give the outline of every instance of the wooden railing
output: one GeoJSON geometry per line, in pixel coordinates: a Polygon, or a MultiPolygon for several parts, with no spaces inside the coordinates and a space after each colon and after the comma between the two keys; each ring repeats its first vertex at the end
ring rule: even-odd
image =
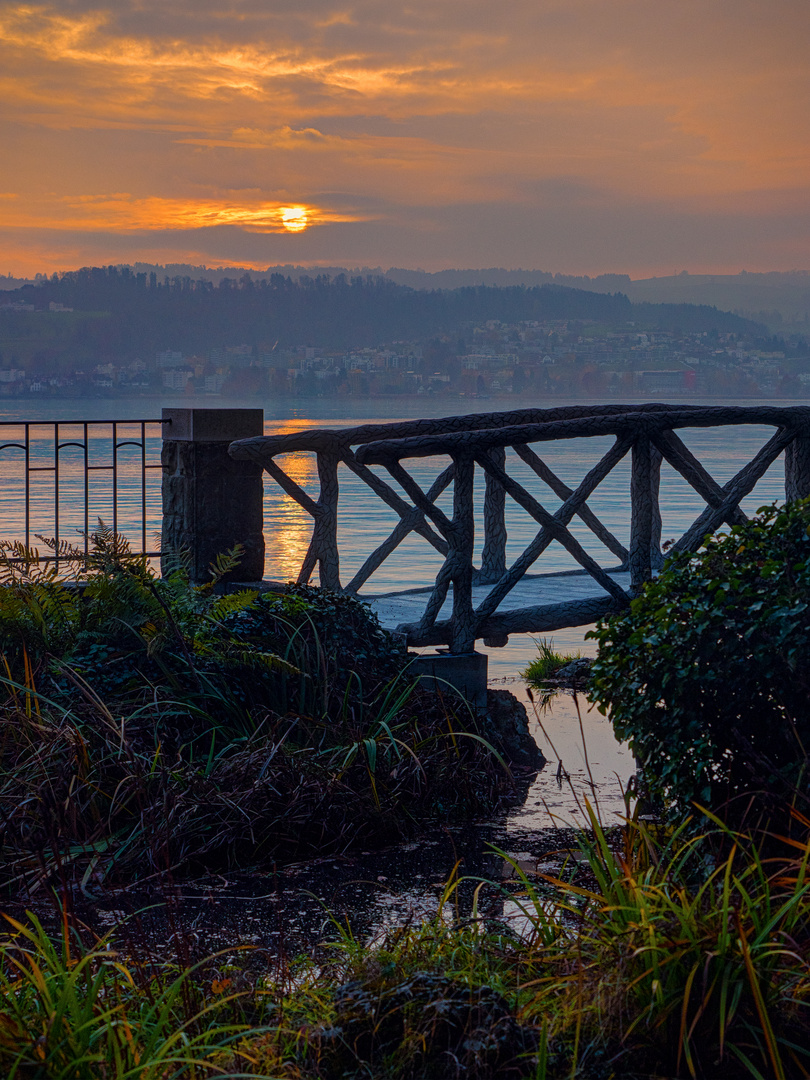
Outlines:
{"type": "Polygon", "coordinates": [[[420,621],[400,627],[412,645],[447,644],[453,653],[471,652],[478,637],[490,644],[505,644],[508,635],[586,623],[625,604],[662,563],[659,487],[661,461],[666,460],[706,502],[706,508],[672,545],[672,550],[695,550],[708,532],[746,520],[740,504],[779,455],[785,453],[785,493],[788,500],[810,495],[810,408],[614,405],[516,411],[296,433],[239,440],[229,447],[232,458],[257,462],[313,519],[313,533],[297,580],[308,583],[317,565],[321,586],[355,594],[410,533],[417,533],[444,558],[420,621]],[[341,585],[337,527],[339,496],[338,468],[342,463],[398,514],[399,522],[345,586],[341,585]],[[559,542],[602,591],[591,599],[505,611],[499,607],[553,540],[559,542]],[[676,433],[680,429],[754,424],[773,426],[776,432],[726,485],[718,484],[676,433]],[[626,548],[587,505],[589,497],[628,453],[631,457],[630,542],[626,548]],[[532,446],[562,440],[612,436],[612,445],[574,490],[557,475],[532,446]],[[507,495],[526,511],[540,528],[513,563],[507,567],[505,509],[507,495]],[[589,554],[568,527],[575,515],[630,575],[629,593],[589,554]],[[320,491],[315,501],[276,462],[278,455],[306,451],[316,453],[320,491]],[[552,514],[533,493],[506,470],[509,448],[563,503],[552,514]],[[479,567],[473,565],[475,531],[473,483],[475,468],[483,470],[486,480],[483,514],[484,543],[479,567]],[[403,465],[403,461],[443,455],[451,460],[425,491],[403,465]],[[436,501],[452,483],[452,513],[449,517],[436,501]],[[452,586],[452,616],[442,622],[438,617],[452,586]],[[493,586],[475,607],[473,585],[493,586]],[[397,487],[372,470],[371,465],[383,466],[397,487]]]}

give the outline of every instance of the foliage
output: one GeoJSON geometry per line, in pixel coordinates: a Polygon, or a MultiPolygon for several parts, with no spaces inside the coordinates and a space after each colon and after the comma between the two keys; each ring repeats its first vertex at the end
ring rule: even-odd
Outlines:
{"type": "Polygon", "coordinates": [[[514,862],[511,882],[474,881],[453,875],[438,898],[435,917],[388,928],[373,942],[356,938],[348,926],[332,919],[330,944],[321,943],[317,959],[281,962],[271,977],[240,970],[239,961],[204,961],[191,968],[146,957],[125,925],[88,947],[64,914],[61,927],[46,933],[36,919],[8,920],[10,930],[0,941],[0,1064],[3,1074],[20,1078],[93,1077],[269,1076],[294,1080],[360,1077],[378,1080],[525,1077],[529,1080],[603,1080],[648,1077],[800,1080],[810,1072],[810,838],[810,821],[802,820],[803,840],[786,840],[783,855],[766,859],[753,838],[705,817],[703,825],[724,834],[726,856],[708,863],[706,837],[629,820],[622,828],[607,830],[591,812],[590,829],[579,834],[575,852],[561,849],[557,875],[528,874],[514,862]]]}
{"type": "Polygon", "coordinates": [[[222,1075],[212,1062],[244,1029],[244,1025],[222,1017],[234,998],[221,995],[205,1003],[190,969],[176,973],[165,967],[146,980],[113,949],[108,937],[87,948],[64,919],[61,936],[54,942],[34,915],[24,922],[5,916],[7,931],[0,939],[0,1068],[6,1080],[96,1080],[100,1077],[160,1080],[168,1076],[194,1078],[222,1075]]]}
{"type": "Polygon", "coordinates": [[[239,563],[240,547],[219,557],[206,586],[191,587],[181,558],[168,576],[157,578],[143,557],[132,555],[125,540],[99,521],[98,529],[90,536],[89,553],[61,544],[58,563],[43,564],[38,553],[13,544],[0,549],[0,646],[14,678],[23,681],[27,665],[46,692],[74,696],[70,671],[78,676],[109,704],[136,704],[170,690],[171,696],[210,712],[213,704],[229,726],[245,729],[251,710],[260,707],[325,715],[343,702],[349,681],[355,680],[355,691],[372,696],[407,665],[403,643],[383,630],[368,608],[355,599],[311,588],[292,586],[282,594],[246,590],[218,595],[215,587],[239,563]],[[65,569],[72,569],[72,579],[65,580],[65,569]]]}
{"type": "Polygon", "coordinates": [[[613,850],[602,827],[591,812],[591,834],[582,834],[581,846],[597,888],[565,887],[585,903],[581,910],[583,947],[596,961],[602,1007],[611,1010],[623,1045],[654,1069],[697,1077],[743,1074],[775,1076],[806,1075],[810,1061],[810,1028],[805,1011],[808,992],[810,890],[808,842],[796,843],[797,856],[767,863],[751,837],[721,828],[729,854],[712,869],[702,835],[684,841],[681,829],[662,841],[641,822],[635,820],[625,832],[623,849],[613,850]]]}
{"type": "Polygon", "coordinates": [[[339,925],[333,964],[319,963],[296,975],[294,989],[271,983],[266,987],[274,1003],[273,1024],[261,1037],[245,1036],[237,1053],[264,1074],[282,1077],[362,1076],[397,1080],[417,1076],[523,1076],[544,1080],[654,1077],[804,1078],[810,1070],[810,1022],[807,1018],[810,896],[808,840],[793,843],[793,854],[766,863],[750,836],[725,832],[729,855],[707,869],[703,838],[655,830],[636,819],[608,832],[592,813],[589,831],[580,833],[576,860],[562,850],[559,876],[528,875],[513,862],[514,884],[450,879],[433,920],[392,929],[369,947],[339,925]],[[443,1026],[434,1022],[440,1004],[443,1026]]]}
{"type": "Polygon", "coordinates": [[[579,836],[581,859],[573,872],[554,877],[540,875],[546,886],[535,884],[516,868],[524,887],[519,910],[529,926],[528,946],[544,945],[545,978],[537,978],[535,1000],[522,1011],[546,1018],[550,1075],[702,1077],[805,1077],[810,1065],[810,1027],[807,1016],[810,896],[807,839],[792,843],[795,854],[767,863],[751,836],[732,833],[720,825],[729,854],[713,866],[706,864],[706,837],[654,830],[637,819],[629,820],[618,837],[607,832],[589,808],[591,828],[579,836]]]}
{"type": "MultiPolygon", "coordinates": [[[[0,648],[4,650],[6,701],[0,701],[0,881],[10,888],[34,890],[59,878],[93,890],[105,882],[213,865],[247,865],[395,840],[416,830],[420,822],[491,810],[511,789],[511,777],[466,717],[462,725],[437,696],[418,690],[407,676],[405,650],[356,599],[293,586],[285,594],[214,593],[212,587],[192,588],[182,567],[160,580],[102,525],[92,539],[91,558],[65,549],[59,556],[83,569],[82,584],[64,584],[32,557],[6,564],[7,585],[0,589],[0,648]]],[[[232,568],[238,551],[219,558],[212,585],[232,568]]]]}
{"type": "Polygon", "coordinates": [[[810,502],[763,508],[753,520],[722,535],[707,538],[698,554],[680,554],[669,560],[663,572],[623,611],[598,627],[599,654],[592,668],[591,693],[601,711],[610,714],[618,738],[628,741],[641,766],[645,785],[677,815],[688,812],[692,802],[713,807],[758,791],[774,806],[783,798],[807,799],[808,790],[807,750],[810,745],[810,713],[806,707],[810,688],[810,502]]]}
{"type": "Polygon", "coordinates": [[[581,655],[579,651],[574,654],[565,654],[557,652],[553,646],[553,639],[548,640],[541,638],[536,642],[538,649],[538,655],[521,673],[521,677],[532,686],[539,689],[558,669],[581,655]]]}

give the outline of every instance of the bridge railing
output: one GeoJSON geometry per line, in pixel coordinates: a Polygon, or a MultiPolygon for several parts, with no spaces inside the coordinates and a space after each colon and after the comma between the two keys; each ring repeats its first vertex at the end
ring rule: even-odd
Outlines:
{"type": "Polygon", "coordinates": [[[237,460],[257,462],[313,519],[313,533],[298,575],[299,582],[308,583],[317,567],[323,587],[355,593],[410,534],[417,533],[444,558],[420,620],[400,627],[412,645],[448,644],[454,653],[469,653],[478,637],[493,645],[505,644],[510,633],[535,632],[588,623],[625,603],[662,563],[659,491],[661,463],[665,460],[699,495],[707,506],[672,545],[673,550],[695,550],[708,532],[746,520],[740,504],[782,452],[785,456],[785,494],[788,499],[810,495],[810,407],[615,405],[518,411],[304,432],[239,440],[231,444],[230,455],[237,460]],[[341,583],[338,541],[339,465],[344,465],[399,516],[398,524],[345,585],[341,583]],[[600,588],[597,596],[550,605],[505,610],[501,605],[553,541],[557,541],[600,588]],[[679,437],[678,429],[762,424],[776,428],[772,437],[726,484],[718,483],[679,437]],[[629,546],[625,547],[589,507],[588,499],[627,455],[631,458],[629,546]],[[614,442],[574,489],[564,482],[542,457],[542,445],[558,440],[612,437],[614,442]],[[519,556],[507,565],[506,497],[512,499],[533,519],[538,531],[519,556]],[[317,455],[319,498],[313,499],[275,460],[283,454],[308,451],[317,455]],[[590,555],[569,527],[576,516],[629,574],[628,589],[590,555]],[[525,483],[507,471],[507,449],[562,502],[555,512],[548,511],[525,483]],[[402,462],[445,455],[450,461],[426,491],[402,462]],[[475,515],[473,491],[476,468],[484,473],[483,546],[479,566],[474,565],[475,515]],[[452,513],[444,513],[437,500],[452,484],[452,513]],[[452,587],[452,615],[442,620],[440,614],[452,587]],[[473,602],[474,586],[491,586],[484,596],[473,602]],[[383,466],[393,484],[370,467],[383,466]]]}

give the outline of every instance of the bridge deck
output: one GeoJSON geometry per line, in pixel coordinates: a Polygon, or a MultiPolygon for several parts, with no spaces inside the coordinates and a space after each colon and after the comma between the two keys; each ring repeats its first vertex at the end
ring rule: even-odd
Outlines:
{"type": "MultiPolygon", "coordinates": [[[[586,571],[565,571],[543,575],[526,575],[501,602],[498,610],[503,613],[524,608],[559,604],[606,597],[606,593],[586,571]]],[[[361,594],[361,598],[369,603],[383,627],[392,631],[402,624],[408,624],[420,621],[431,587],[373,595],[361,594]]],[[[627,592],[630,588],[630,571],[612,570],[608,575],[627,592]]],[[[472,586],[473,605],[477,607],[491,590],[492,584],[472,586]]],[[[450,618],[452,611],[452,587],[438,617],[439,621],[450,618]]]]}

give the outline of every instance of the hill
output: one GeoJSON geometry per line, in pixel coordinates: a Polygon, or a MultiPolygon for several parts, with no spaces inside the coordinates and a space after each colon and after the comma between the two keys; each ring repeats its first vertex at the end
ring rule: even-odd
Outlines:
{"type": "Polygon", "coordinates": [[[382,277],[303,276],[298,279],[275,273],[255,281],[249,274],[238,280],[223,278],[217,283],[181,275],[159,281],[156,274],[107,267],[71,272],[5,293],[0,315],[0,348],[7,364],[12,357],[23,364],[32,356],[52,366],[88,364],[108,359],[150,358],[163,349],[200,354],[238,342],[259,350],[305,345],[330,349],[346,349],[459,333],[492,319],[511,324],[523,321],[592,322],[604,328],[675,329],[685,332],[763,333],[763,326],[708,306],[634,303],[623,293],[603,293],[548,284],[537,286],[470,286],[454,289],[417,290],[382,277]]]}

